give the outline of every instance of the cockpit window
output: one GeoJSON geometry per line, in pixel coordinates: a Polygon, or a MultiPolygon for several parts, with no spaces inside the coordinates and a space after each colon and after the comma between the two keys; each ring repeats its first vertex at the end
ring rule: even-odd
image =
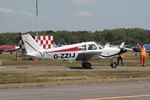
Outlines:
{"type": "Polygon", "coordinates": [[[88,46],[88,50],[96,50],[97,48],[95,44],[89,44],[88,46]]]}

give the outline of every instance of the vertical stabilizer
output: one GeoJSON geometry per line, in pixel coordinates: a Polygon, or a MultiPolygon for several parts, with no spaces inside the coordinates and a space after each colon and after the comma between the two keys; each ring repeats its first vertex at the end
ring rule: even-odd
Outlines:
{"type": "Polygon", "coordinates": [[[43,51],[43,50],[38,44],[32,37],[30,34],[24,34],[26,35],[22,35],[22,39],[25,46],[25,47],[27,54],[33,53],[34,52],[43,51]]]}

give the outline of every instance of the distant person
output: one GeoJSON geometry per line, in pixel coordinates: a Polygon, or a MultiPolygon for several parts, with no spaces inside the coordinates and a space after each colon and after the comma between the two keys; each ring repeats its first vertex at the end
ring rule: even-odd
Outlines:
{"type": "Polygon", "coordinates": [[[147,55],[146,49],[143,44],[140,46],[140,64],[143,68],[145,65],[146,54],[147,55]]]}
{"type": "Polygon", "coordinates": [[[121,60],[121,64],[123,67],[123,60],[124,54],[122,53],[121,52],[117,58],[117,67],[119,64],[121,60]]]}

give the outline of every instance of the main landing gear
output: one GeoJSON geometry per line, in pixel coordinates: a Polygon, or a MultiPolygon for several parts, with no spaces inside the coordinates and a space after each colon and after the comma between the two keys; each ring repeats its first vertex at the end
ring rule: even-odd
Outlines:
{"type": "Polygon", "coordinates": [[[89,62],[82,62],[82,68],[89,69],[91,69],[91,63],[89,62]]]}

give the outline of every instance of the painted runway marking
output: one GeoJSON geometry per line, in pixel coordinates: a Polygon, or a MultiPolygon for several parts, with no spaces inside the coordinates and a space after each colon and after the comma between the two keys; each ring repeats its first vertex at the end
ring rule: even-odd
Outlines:
{"type": "Polygon", "coordinates": [[[133,98],[146,97],[150,97],[150,94],[146,94],[144,95],[140,95],[126,96],[120,96],[112,97],[98,98],[84,99],[82,100],[108,100],[121,99],[126,99],[133,98]]]}

